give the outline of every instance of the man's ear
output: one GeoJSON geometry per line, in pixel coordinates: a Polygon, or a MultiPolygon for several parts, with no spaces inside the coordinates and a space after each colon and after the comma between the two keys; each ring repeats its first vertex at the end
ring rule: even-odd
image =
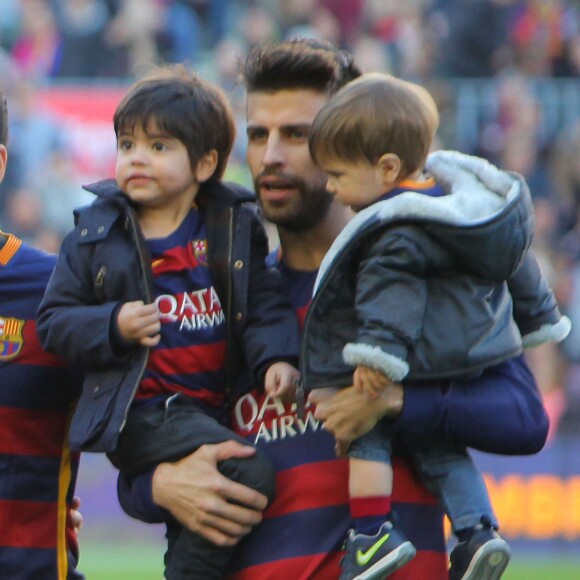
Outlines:
{"type": "Polygon", "coordinates": [[[398,180],[402,167],[400,158],[395,153],[386,153],[381,156],[378,162],[383,178],[384,183],[392,184],[398,180]]]}
{"type": "Polygon", "coordinates": [[[197,164],[195,171],[197,181],[201,183],[206,181],[212,177],[215,171],[218,161],[218,155],[217,150],[213,149],[203,156],[197,164]]]}
{"type": "Polygon", "coordinates": [[[7,163],[7,157],[8,155],[6,147],[4,145],[0,145],[0,182],[2,181],[5,175],[7,163]]]}

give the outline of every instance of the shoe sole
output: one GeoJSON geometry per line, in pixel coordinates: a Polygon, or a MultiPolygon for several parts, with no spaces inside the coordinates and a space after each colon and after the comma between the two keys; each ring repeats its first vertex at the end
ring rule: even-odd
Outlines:
{"type": "Polygon", "coordinates": [[[509,562],[511,556],[511,552],[507,543],[502,538],[497,538],[487,542],[476,551],[465,574],[462,576],[461,580],[499,580],[509,562]]]}
{"type": "Polygon", "coordinates": [[[377,580],[387,578],[393,572],[397,570],[413,559],[416,554],[416,550],[411,542],[404,542],[395,550],[377,562],[367,570],[353,578],[353,580],[377,580]]]}

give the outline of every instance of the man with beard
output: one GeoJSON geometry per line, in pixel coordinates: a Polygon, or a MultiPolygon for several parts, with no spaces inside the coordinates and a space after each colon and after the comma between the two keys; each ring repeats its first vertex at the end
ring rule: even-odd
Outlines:
{"type": "MultiPolygon", "coordinates": [[[[332,242],[352,217],[351,211],[326,190],[327,176],[313,162],[308,149],[308,136],[311,123],[336,86],[358,76],[359,70],[347,55],[316,42],[299,41],[251,51],[242,71],[247,89],[247,159],[260,205],[266,218],[277,226],[281,247],[269,258],[279,271],[291,302],[302,322],[308,306],[319,265],[332,242]]],[[[254,389],[234,404],[233,428],[269,454],[277,469],[278,493],[273,505],[264,512],[264,521],[241,544],[231,568],[234,578],[248,578],[278,576],[297,578],[334,578],[338,577],[343,542],[352,522],[348,504],[347,468],[334,452],[334,440],[313,415],[314,408],[307,405],[304,418],[297,417],[295,406],[269,400],[254,389]]],[[[419,543],[417,556],[401,574],[406,578],[446,578],[447,572],[441,514],[436,502],[413,473],[406,460],[399,456],[393,466],[402,483],[394,490],[393,501],[403,529],[419,543]]],[[[373,405],[360,400],[368,417],[373,405]]]]}
{"type": "MultiPolygon", "coordinates": [[[[323,400],[319,395],[316,410],[307,407],[305,419],[298,419],[292,406],[262,398],[256,390],[243,394],[233,405],[233,428],[268,453],[277,467],[278,496],[262,516],[265,498],[222,477],[214,467],[218,461],[248,452],[232,442],[204,447],[180,462],[160,465],[151,476],[134,482],[120,481],[120,500],[128,513],[146,521],[156,521],[155,506],[169,510],[179,521],[217,543],[233,544],[253,530],[240,544],[232,566],[233,578],[338,578],[341,545],[351,524],[348,508],[346,463],[334,457],[334,438],[322,429],[322,420],[338,439],[348,441],[367,431],[383,416],[393,417],[395,425],[413,425],[413,433],[446,437],[461,444],[496,453],[534,453],[542,447],[547,433],[547,420],[533,379],[522,358],[516,367],[498,368],[481,377],[476,389],[468,384],[439,390],[393,387],[369,404],[349,388],[323,400]]],[[[277,226],[281,246],[272,258],[280,271],[291,301],[302,318],[305,313],[320,262],[336,236],[352,215],[326,191],[326,175],[313,163],[308,148],[308,129],[317,112],[336,90],[360,74],[348,54],[316,41],[300,40],[255,48],[241,67],[247,91],[248,162],[258,197],[266,218],[277,226]]],[[[441,526],[441,512],[434,497],[423,488],[403,458],[395,459],[396,481],[393,497],[402,527],[420,550],[416,558],[397,574],[399,578],[447,578],[447,570],[441,526]]]]}

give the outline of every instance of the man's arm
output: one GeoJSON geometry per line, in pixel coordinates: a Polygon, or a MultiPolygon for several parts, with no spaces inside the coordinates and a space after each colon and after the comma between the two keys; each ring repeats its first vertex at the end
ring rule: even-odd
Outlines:
{"type": "Polygon", "coordinates": [[[350,387],[333,393],[320,389],[312,392],[309,400],[317,405],[315,417],[325,423],[325,428],[333,433],[342,446],[367,432],[383,417],[390,419],[395,433],[442,439],[486,452],[509,455],[523,455],[536,453],[541,450],[546,441],[549,423],[536,382],[524,358],[520,355],[484,371],[479,377],[437,385],[405,385],[393,384],[386,386],[377,399],[370,401],[350,387]]]}
{"type": "Polygon", "coordinates": [[[152,474],[146,474],[132,482],[120,476],[118,491],[121,505],[128,514],[150,522],[163,519],[162,508],[191,530],[220,546],[234,545],[262,520],[262,510],[267,506],[267,498],[256,491],[226,478],[217,469],[218,462],[231,458],[244,458],[256,452],[252,447],[241,445],[233,440],[213,445],[204,445],[188,456],[174,463],[161,463],[152,474]]]}

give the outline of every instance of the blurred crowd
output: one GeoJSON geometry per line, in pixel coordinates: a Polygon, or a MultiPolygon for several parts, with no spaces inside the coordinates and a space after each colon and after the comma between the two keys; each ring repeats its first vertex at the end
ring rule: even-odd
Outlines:
{"type": "Polygon", "coordinates": [[[71,208],[90,201],[79,186],[84,178],[70,158],[67,142],[58,122],[37,105],[41,88],[73,83],[92,86],[107,83],[123,85],[150,63],[187,62],[228,90],[239,116],[240,136],[226,177],[247,181],[244,165],[244,101],[236,86],[237,62],[255,43],[298,36],[324,38],[351,51],[363,70],[382,70],[420,82],[430,89],[440,107],[442,119],[438,146],[481,155],[503,168],[524,174],[530,185],[536,208],[535,250],[563,308],[576,326],[563,345],[544,347],[528,353],[557,431],[564,433],[580,432],[580,1],[571,0],[0,0],[0,86],[10,99],[10,172],[0,190],[0,227],[55,252],[72,223],[71,208]]]}

